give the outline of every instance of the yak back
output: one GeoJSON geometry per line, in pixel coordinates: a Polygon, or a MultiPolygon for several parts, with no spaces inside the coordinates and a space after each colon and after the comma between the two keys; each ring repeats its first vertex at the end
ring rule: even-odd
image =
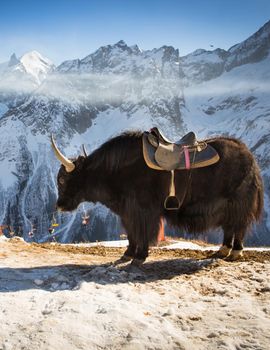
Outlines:
{"type": "Polygon", "coordinates": [[[89,169],[96,170],[101,169],[106,172],[109,173],[117,172],[120,168],[126,167],[134,163],[142,157],[142,132],[138,131],[128,131],[111,139],[104,143],[97,149],[93,153],[88,156],[86,164],[89,169]]]}

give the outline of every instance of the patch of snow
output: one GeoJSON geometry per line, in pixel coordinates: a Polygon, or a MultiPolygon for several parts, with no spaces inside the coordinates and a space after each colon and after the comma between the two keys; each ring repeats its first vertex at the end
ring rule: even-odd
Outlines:
{"type": "Polygon", "coordinates": [[[230,263],[223,261],[183,259],[166,259],[158,261],[151,260],[145,264],[146,269],[129,266],[115,267],[108,258],[92,255],[84,256],[76,254],[48,251],[35,247],[33,251],[28,250],[29,245],[19,246],[0,240],[0,306],[1,312],[0,347],[7,350],[22,348],[30,350],[65,349],[99,350],[116,349],[135,350],[153,349],[180,350],[201,349],[269,349],[270,309],[269,303],[270,281],[270,266],[269,261],[262,263],[250,261],[230,263]]]}
{"type": "MultiPolygon", "coordinates": [[[[187,241],[179,241],[181,242],[174,243],[167,246],[161,247],[161,249],[185,249],[196,250],[207,251],[211,250],[215,251],[219,249],[220,247],[220,245],[211,245],[207,246],[203,245],[204,246],[200,245],[187,241]]],[[[268,247],[244,247],[244,250],[265,251],[270,251],[270,248],[268,247]]]]}
{"type": "MultiPolygon", "coordinates": [[[[190,250],[211,251],[211,250],[215,251],[219,249],[221,245],[201,245],[188,241],[180,240],[182,241],[168,242],[168,245],[157,247],[160,249],[179,249],[183,250],[187,249],[190,250]]],[[[89,243],[67,244],[72,246],[91,247],[101,246],[106,247],[124,247],[128,246],[128,240],[116,240],[114,241],[102,241],[89,243]]],[[[270,251],[270,247],[244,247],[244,250],[253,251],[270,251]]]]}
{"type": "Polygon", "coordinates": [[[6,104],[2,103],[0,103],[0,119],[8,110],[8,106],[6,104]]]}
{"type": "Polygon", "coordinates": [[[128,244],[128,240],[118,240],[114,241],[104,241],[89,243],[85,243],[71,244],[73,245],[87,247],[101,246],[106,247],[126,247],[128,244]]]}

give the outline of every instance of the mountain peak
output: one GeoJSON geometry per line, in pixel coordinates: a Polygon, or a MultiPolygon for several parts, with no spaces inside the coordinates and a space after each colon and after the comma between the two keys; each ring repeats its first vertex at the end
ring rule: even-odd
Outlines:
{"type": "Polygon", "coordinates": [[[134,53],[141,53],[142,51],[136,43],[135,45],[133,45],[130,47],[134,53]]]}
{"type": "Polygon", "coordinates": [[[19,58],[18,59],[15,53],[12,54],[9,61],[1,65],[0,70],[1,78],[7,81],[14,80],[18,81],[19,86],[26,82],[25,86],[29,87],[30,91],[32,87],[34,88],[39,85],[47,77],[48,73],[52,72],[55,67],[51,61],[47,58],[43,56],[37,51],[34,50],[26,53],[19,58]]]}
{"type": "Polygon", "coordinates": [[[37,51],[33,50],[33,51],[28,52],[21,57],[20,61],[24,68],[26,72],[33,76],[37,81],[39,83],[45,78],[48,73],[54,69],[54,66],[52,62],[47,58],[43,56],[37,51]]]}
{"type": "Polygon", "coordinates": [[[20,60],[23,64],[27,64],[29,63],[33,64],[34,62],[38,62],[42,61],[45,64],[50,65],[54,64],[49,59],[41,55],[38,51],[34,50],[29,52],[28,52],[21,56],[20,60]]]}
{"type": "Polygon", "coordinates": [[[230,55],[231,55],[226,64],[226,70],[230,70],[235,67],[245,64],[258,62],[264,59],[269,55],[270,51],[270,21],[268,21],[256,32],[244,41],[238,44],[231,47],[228,51],[230,55]]]}
{"type": "Polygon", "coordinates": [[[126,42],[123,40],[121,40],[117,42],[114,46],[124,48],[128,47],[127,46],[126,42]]]}
{"type": "Polygon", "coordinates": [[[264,24],[258,31],[257,33],[260,32],[269,32],[270,34],[270,20],[264,24]]]}
{"type": "Polygon", "coordinates": [[[9,62],[8,63],[8,67],[14,66],[20,62],[17,57],[15,53],[13,53],[10,58],[9,62]]]}

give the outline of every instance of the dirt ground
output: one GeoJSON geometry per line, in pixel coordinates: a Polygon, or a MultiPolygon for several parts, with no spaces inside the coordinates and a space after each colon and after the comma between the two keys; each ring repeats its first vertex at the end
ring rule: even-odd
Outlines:
{"type": "Polygon", "coordinates": [[[18,238],[0,241],[0,350],[53,350],[59,348],[70,350],[78,349],[87,350],[188,350],[192,349],[201,350],[269,350],[270,308],[269,303],[270,281],[270,251],[246,250],[242,259],[235,262],[208,258],[214,252],[208,251],[175,249],[167,250],[160,247],[151,247],[148,259],[141,267],[133,266],[129,262],[117,265],[113,264],[123,255],[125,248],[113,248],[101,246],[91,247],[84,245],[68,245],[53,243],[39,244],[27,243],[18,238]]]}
{"type": "MultiPolygon", "coordinates": [[[[71,260],[70,262],[77,264],[91,262],[93,261],[107,263],[119,259],[123,254],[126,248],[119,248],[105,247],[101,245],[94,247],[81,246],[68,244],[48,243],[41,244],[33,243],[27,243],[17,238],[13,238],[6,242],[8,245],[8,255],[3,248],[0,251],[0,258],[12,258],[12,254],[20,253],[20,258],[28,259],[26,258],[30,254],[32,259],[36,254],[38,260],[42,261],[59,262],[58,260],[62,260],[65,255],[71,260]]],[[[166,260],[169,266],[170,264],[170,260],[181,259],[190,259],[194,260],[209,259],[213,251],[206,251],[186,249],[173,249],[167,250],[160,247],[150,247],[149,256],[146,261],[145,266],[149,262],[153,261],[157,262],[166,260]]],[[[244,252],[244,256],[237,262],[260,262],[262,263],[270,261],[270,251],[265,251],[249,250],[244,252]]],[[[162,242],[162,246],[166,245],[162,242]]]]}

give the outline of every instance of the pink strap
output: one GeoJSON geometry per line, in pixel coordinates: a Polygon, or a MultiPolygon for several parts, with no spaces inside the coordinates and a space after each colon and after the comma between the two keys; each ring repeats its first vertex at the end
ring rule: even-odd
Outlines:
{"type": "Polygon", "coordinates": [[[187,146],[183,146],[184,150],[185,159],[185,163],[186,169],[190,169],[190,160],[188,148],[187,146]]]}

